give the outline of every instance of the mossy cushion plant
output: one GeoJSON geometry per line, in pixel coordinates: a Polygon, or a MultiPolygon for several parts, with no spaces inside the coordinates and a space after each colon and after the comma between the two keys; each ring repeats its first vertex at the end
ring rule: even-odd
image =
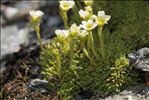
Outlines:
{"type": "MultiPolygon", "coordinates": [[[[127,86],[131,84],[134,79],[132,71],[132,66],[130,66],[129,62],[126,56],[125,52],[129,52],[125,48],[125,43],[121,40],[120,35],[116,33],[112,34],[107,30],[104,30],[107,25],[109,20],[113,18],[109,15],[106,15],[103,10],[95,12],[98,14],[93,13],[92,5],[94,4],[93,0],[84,0],[84,5],[85,5],[84,9],[80,9],[78,10],[74,1],[69,1],[63,0],[59,1],[60,5],[60,14],[64,20],[65,29],[55,31],[56,37],[54,38],[43,47],[40,37],[39,30],[40,21],[41,17],[36,17],[37,21],[35,22],[32,14],[31,13],[32,19],[31,18],[33,27],[37,33],[38,38],[41,48],[40,63],[42,66],[42,72],[45,77],[49,82],[49,90],[54,91],[58,98],[64,100],[71,100],[75,99],[75,96],[80,92],[80,88],[84,90],[89,90],[95,95],[101,95],[103,96],[108,94],[112,94],[120,91],[127,86]],[[73,9],[75,15],[79,15],[82,22],[78,25],[75,23],[69,26],[68,13],[69,9],[73,9]]],[[[39,15],[37,11],[35,15],[39,15]]]]}

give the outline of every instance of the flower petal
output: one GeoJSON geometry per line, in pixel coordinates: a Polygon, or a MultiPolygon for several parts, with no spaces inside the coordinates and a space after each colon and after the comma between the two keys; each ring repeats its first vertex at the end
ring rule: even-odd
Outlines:
{"type": "Polygon", "coordinates": [[[98,11],[98,16],[105,16],[105,12],[102,10],[103,11],[98,11]]]}
{"type": "Polygon", "coordinates": [[[110,20],[111,16],[107,15],[105,17],[106,22],[110,20]]]}

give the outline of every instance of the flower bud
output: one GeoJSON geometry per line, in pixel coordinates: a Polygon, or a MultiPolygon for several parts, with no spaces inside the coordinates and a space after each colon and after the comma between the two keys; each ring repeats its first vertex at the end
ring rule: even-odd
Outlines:
{"type": "Polygon", "coordinates": [[[86,6],[85,9],[85,11],[87,11],[91,13],[93,12],[93,10],[91,6],[86,6]]]}
{"type": "Polygon", "coordinates": [[[84,0],[84,4],[87,6],[92,6],[93,2],[93,0],[84,0]]]}
{"type": "Polygon", "coordinates": [[[88,20],[91,16],[91,14],[87,11],[85,11],[81,9],[79,12],[80,17],[85,20],[88,20]]]}

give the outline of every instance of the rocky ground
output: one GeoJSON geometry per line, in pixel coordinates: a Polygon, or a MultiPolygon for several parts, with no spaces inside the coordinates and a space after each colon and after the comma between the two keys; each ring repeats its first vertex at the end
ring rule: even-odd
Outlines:
{"type": "MultiPolygon", "coordinates": [[[[45,41],[53,37],[55,29],[64,27],[61,19],[58,13],[58,2],[54,1],[55,0],[33,1],[25,1],[21,0],[14,2],[13,0],[7,1],[9,0],[6,0],[1,3],[1,14],[0,12],[1,20],[0,22],[1,26],[1,43],[0,74],[1,86],[5,85],[4,86],[2,90],[1,90],[3,94],[1,94],[0,98],[2,98],[2,96],[7,96],[9,100],[19,99],[24,100],[37,100],[37,96],[40,100],[49,100],[47,99],[52,98],[55,100],[58,98],[53,95],[53,97],[46,96],[48,92],[46,88],[45,89],[47,82],[48,81],[42,80],[42,76],[39,75],[41,67],[35,62],[38,62],[39,50],[39,48],[36,43],[36,36],[32,29],[30,28],[28,14],[29,11],[34,9],[38,9],[42,10],[45,14],[43,18],[43,20],[41,24],[41,33],[43,41],[45,41]],[[27,67],[21,66],[23,62],[21,61],[24,60],[27,67]],[[21,76],[27,76],[30,78],[23,77],[21,76]],[[28,61],[31,62],[34,61],[33,63],[28,63],[28,61]],[[7,84],[1,84],[5,82],[7,82],[7,84]]],[[[98,96],[88,99],[84,99],[80,96],[76,97],[77,99],[78,100],[149,100],[149,87],[145,86],[143,82],[134,86],[131,86],[119,93],[115,95],[111,95],[104,98],[102,98],[98,96]]],[[[132,61],[132,63],[134,63],[138,64],[139,68],[148,70],[149,66],[149,52],[148,48],[140,50],[136,53],[132,53],[128,55],[132,61]],[[139,67],[143,65],[143,64],[147,67],[139,67]]]]}
{"type": "Polygon", "coordinates": [[[27,1],[23,0],[17,1],[13,1],[13,0],[8,2],[7,0],[3,0],[1,6],[1,11],[0,15],[1,19],[0,23],[1,25],[1,47],[0,51],[1,51],[0,63],[1,69],[0,74],[5,72],[7,68],[6,69],[6,64],[5,66],[7,60],[12,58],[11,55],[13,55],[14,52],[17,52],[21,50],[21,48],[26,47],[30,45],[38,43],[37,42],[35,33],[30,26],[29,21],[29,11],[38,9],[42,10],[45,14],[42,21],[41,26],[41,32],[42,40],[44,41],[47,39],[49,39],[54,36],[54,32],[56,28],[61,27],[63,27],[61,18],[60,17],[58,11],[58,2],[52,0],[52,1],[45,0],[43,1],[27,1]]]}
{"type": "Polygon", "coordinates": [[[30,27],[29,20],[29,14],[28,14],[30,10],[34,10],[38,9],[42,10],[45,14],[42,22],[41,25],[44,30],[42,29],[41,33],[43,40],[48,37],[50,37],[56,28],[62,26],[62,21],[58,13],[58,2],[52,0],[52,1],[45,0],[43,1],[24,1],[24,0],[16,2],[12,0],[13,1],[8,2],[4,2],[3,0],[1,7],[1,22],[0,20],[1,28],[1,55],[2,57],[13,52],[16,52],[20,50],[20,45],[24,45],[26,46],[34,42],[36,42],[36,36],[30,27]]]}
{"type": "Polygon", "coordinates": [[[98,97],[91,100],[149,100],[149,87],[148,87],[143,84],[139,84],[137,85],[128,87],[128,88],[119,93],[115,95],[109,96],[104,98],[100,98],[98,97]]]}

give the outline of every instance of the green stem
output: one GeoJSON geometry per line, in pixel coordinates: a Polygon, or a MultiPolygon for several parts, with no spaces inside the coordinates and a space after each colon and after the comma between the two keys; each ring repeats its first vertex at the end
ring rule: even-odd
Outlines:
{"type": "Polygon", "coordinates": [[[85,42],[85,38],[81,38],[80,41],[80,46],[78,47],[77,52],[80,52],[84,47],[85,42]]]}
{"type": "Polygon", "coordinates": [[[84,46],[83,51],[84,55],[88,58],[93,65],[93,66],[97,66],[96,65],[92,59],[89,55],[85,47],[84,46]]]}
{"type": "MultiPolygon", "coordinates": [[[[87,37],[87,49],[86,51],[85,44],[85,40],[83,39],[81,43],[82,43],[83,47],[82,49],[83,53],[87,58],[88,60],[89,58],[90,64],[91,62],[93,66],[97,66],[96,65],[93,59],[90,57],[88,51],[89,53],[89,48],[90,44],[89,39],[89,34],[87,37]]],[[[85,39],[86,39],[86,38],[85,37],[85,39]]]]}
{"type": "Polygon", "coordinates": [[[91,60],[91,58],[88,53],[85,47],[84,46],[83,51],[84,55],[90,60],[91,60]]]}
{"type": "Polygon", "coordinates": [[[37,35],[37,38],[41,49],[43,52],[43,47],[41,38],[40,33],[40,25],[36,25],[38,26],[35,26],[35,30],[37,35]]]}
{"type": "Polygon", "coordinates": [[[105,57],[104,52],[104,42],[102,34],[102,27],[98,27],[99,42],[100,42],[99,45],[100,43],[99,47],[101,48],[101,54],[103,58],[105,57]]]}
{"type": "Polygon", "coordinates": [[[71,36],[70,43],[70,62],[69,63],[71,68],[73,62],[74,50],[74,43],[72,42],[74,42],[72,37],[71,36]]]}
{"type": "Polygon", "coordinates": [[[60,80],[61,76],[61,63],[60,54],[60,50],[58,50],[58,53],[56,57],[57,63],[57,70],[59,78],[60,80]]]}
{"type": "Polygon", "coordinates": [[[88,34],[87,39],[87,50],[89,53],[90,49],[90,38],[88,34]]]}
{"type": "Polygon", "coordinates": [[[68,23],[68,19],[67,12],[62,12],[62,15],[64,23],[65,29],[68,29],[69,27],[68,23]]]}
{"type": "Polygon", "coordinates": [[[92,33],[92,31],[89,32],[89,39],[90,37],[89,41],[90,39],[90,44],[91,50],[95,58],[98,59],[98,58],[97,54],[95,50],[94,41],[92,33]]]}
{"type": "MultiPolygon", "coordinates": [[[[87,38],[82,38],[81,41],[81,47],[80,45],[81,49],[79,50],[82,50],[85,56],[89,59],[91,59],[91,58],[88,53],[88,52],[85,47],[85,39],[87,38]]],[[[88,45],[87,44],[87,46],[88,46],[88,45]]]]}

